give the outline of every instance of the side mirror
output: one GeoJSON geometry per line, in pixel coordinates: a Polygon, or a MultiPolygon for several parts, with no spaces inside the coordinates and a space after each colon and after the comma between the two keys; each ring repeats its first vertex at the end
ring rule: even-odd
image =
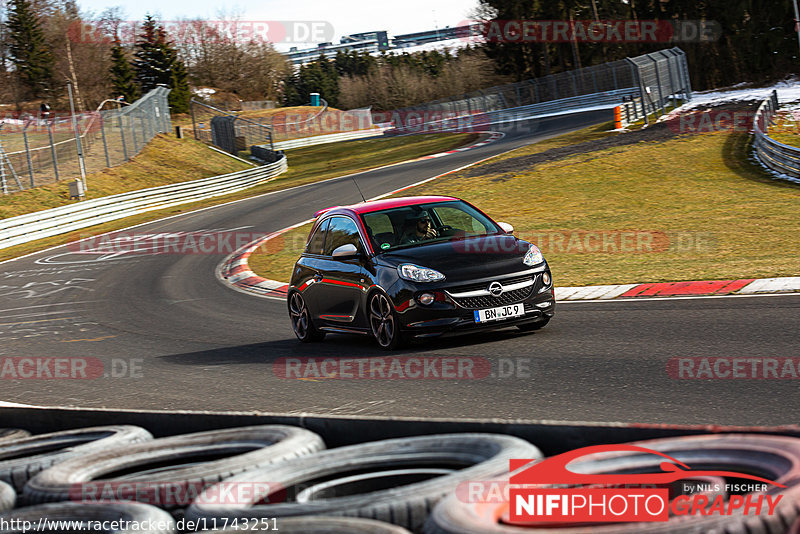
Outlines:
{"type": "Polygon", "coordinates": [[[504,232],[508,234],[512,234],[514,230],[514,228],[511,224],[503,222],[499,222],[497,223],[504,232]]]}
{"type": "Polygon", "coordinates": [[[332,256],[333,258],[342,260],[355,258],[359,255],[356,246],[352,244],[346,244],[338,247],[333,251],[332,256]]]}

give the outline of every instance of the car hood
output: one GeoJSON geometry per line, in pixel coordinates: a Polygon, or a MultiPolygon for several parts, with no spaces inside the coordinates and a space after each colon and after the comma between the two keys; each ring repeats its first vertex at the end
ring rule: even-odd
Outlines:
{"type": "Polygon", "coordinates": [[[501,234],[463,239],[456,239],[383,253],[376,257],[376,262],[387,267],[395,267],[405,263],[412,263],[420,266],[434,269],[445,275],[447,283],[480,279],[499,275],[510,274],[529,269],[522,261],[530,246],[528,242],[507,234],[501,234]]]}

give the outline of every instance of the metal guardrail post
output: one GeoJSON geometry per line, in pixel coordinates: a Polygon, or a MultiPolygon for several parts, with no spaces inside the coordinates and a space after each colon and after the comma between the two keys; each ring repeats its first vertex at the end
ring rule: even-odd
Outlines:
{"type": "Polygon", "coordinates": [[[676,48],[671,49],[675,54],[679,56],[679,71],[681,74],[683,81],[683,87],[685,94],[685,100],[690,101],[692,92],[691,83],[686,55],[681,49],[676,47],[676,48]]]}
{"type": "Polygon", "coordinates": [[[56,182],[60,181],[58,168],[57,155],[53,135],[53,126],[55,119],[49,119],[47,125],[48,129],[48,133],[51,151],[51,155],[53,164],[55,178],[56,182]]]}
{"type": "Polygon", "coordinates": [[[99,117],[101,134],[104,151],[105,158],[107,167],[111,167],[111,165],[108,148],[105,130],[105,118],[101,112],[99,117]]]}
{"type": "Polygon", "coordinates": [[[192,122],[193,132],[195,140],[199,140],[196,123],[195,112],[195,100],[192,98],[190,102],[190,111],[192,122]]]}
{"type": "Polygon", "coordinates": [[[630,65],[633,79],[638,87],[639,91],[640,100],[645,124],[649,124],[648,115],[645,100],[645,93],[641,78],[640,71],[638,65],[630,58],[626,58],[630,65]]]}
{"type": "Polygon", "coordinates": [[[128,153],[127,146],[125,135],[125,127],[124,127],[122,114],[120,111],[118,114],[118,118],[120,133],[122,147],[123,151],[124,159],[126,162],[130,160],[128,153]]]}
{"type": "Polygon", "coordinates": [[[662,115],[665,115],[664,100],[661,78],[659,71],[658,64],[658,60],[654,58],[652,54],[647,54],[647,58],[653,62],[653,68],[655,73],[656,79],[656,83],[658,90],[658,107],[660,107],[662,115]]]}
{"type": "Polygon", "coordinates": [[[26,123],[23,127],[23,137],[28,167],[30,182],[30,188],[34,188],[34,178],[32,162],[30,150],[28,140],[27,133],[27,129],[30,123],[26,123]]]}

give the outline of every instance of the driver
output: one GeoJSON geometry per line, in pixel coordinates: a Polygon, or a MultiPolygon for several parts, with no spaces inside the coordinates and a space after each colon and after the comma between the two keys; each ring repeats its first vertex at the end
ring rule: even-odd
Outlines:
{"type": "Polygon", "coordinates": [[[432,226],[431,219],[426,211],[422,211],[418,215],[410,217],[406,219],[406,230],[400,241],[400,244],[409,244],[431,239],[438,237],[438,233],[432,226]]]}

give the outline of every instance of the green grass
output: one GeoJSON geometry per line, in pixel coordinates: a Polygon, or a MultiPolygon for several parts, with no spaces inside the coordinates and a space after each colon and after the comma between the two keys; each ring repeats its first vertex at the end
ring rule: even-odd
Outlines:
{"type": "MultiPolygon", "coordinates": [[[[676,138],[662,143],[652,142],[616,147],[539,164],[512,174],[466,176],[465,172],[453,174],[403,193],[407,194],[442,194],[458,196],[476,204],[494,218],[513,224],[517,235],[540,242],[559,286],[688,280],[789,276],[798,275],[797,250],[800,246],[800,222],[797,217],[800,187],[773,180],[746,158],[750,148],[748,135],[731,131],[676,138]],[[587,252],[580,242],[588,232],[612,234],[616,231],[640,231],[653,238],[652,246],[629,247],[626,252],[587,252]],[[581,240],[569,243],[576,235],[581,240]],[[564,240],[560,245],[553,236],[564,240]]],[[[309,229],[298,229],[283,236],[287,249],[275,254],[255,256],[256,272],[273,279],[286,280],[309,229]]],[[[503,156],[507,158],[538,149],[534,145],[503,156]]],[[[569,139],[568,135],[548,143],[559,143],[569,139]]]]}
{"type": "MultiPolygon", "coordinates": [[[[172,136],[159,135],[128,163],[87,175],[87,200],[140,189],[201,178],[243,170],[251,166],[222,154],[212,151],[204,144],[191,140],[179,140],[172,136]]],[[[6,218],[60,206],[73,204],[77,201],[69,200],[67,180],[57,183],[38,187],[0,197],[0,218],[6,218]]]]}
{"type": "MultiPolygon", "coordinates": [[[[140,189],[201,178],[243,170],[251,166],[222,154],[212,151],[204,144],[191,140],[179,140],[172,136],[159,135],[128,163],[87,175],[87,200],[140,189]]],[[[38,187],[0,197],[0,218],[6,218],[60,206],[69,205],[77,202],[69,199],[68,180],[57,183],[38,187]]]]}
{"type": "MultiPolygon", "coordinates": [[[[478,137],[473,134],[432,134],[329,144],[297,149],[288,154],[289,170],[275,179],[244,191],[207,200],[135,216],[85,229],[80,231],[0,250],[0,261],[71,241],[85,234],[111,231],[140,223],[205,207],[373,168],[451,149],[472,141],[478,137]]],[[[88,198],[91,198],[191,179],[222,174],[252,167],[225,155],[211,150],[203,144],[192,140],[178,140],[171,136],[159,136],[130,162],[87,177],[89,187],[88,198]]],[[[68,200],[67,183],[48,185],[0,198],[0,219],[58,206],[74,203],[68,200]]],[[[309,217],[314,212],[310,206],[309,217]]]]}
{"type": "Polygon", "coordinates": [[[768,130],[768,135],[774,140],[787,145],[800,148],[800,124],[793,114],[779,112],[776,118],[776,124],[770,126],[768,130]]]}

